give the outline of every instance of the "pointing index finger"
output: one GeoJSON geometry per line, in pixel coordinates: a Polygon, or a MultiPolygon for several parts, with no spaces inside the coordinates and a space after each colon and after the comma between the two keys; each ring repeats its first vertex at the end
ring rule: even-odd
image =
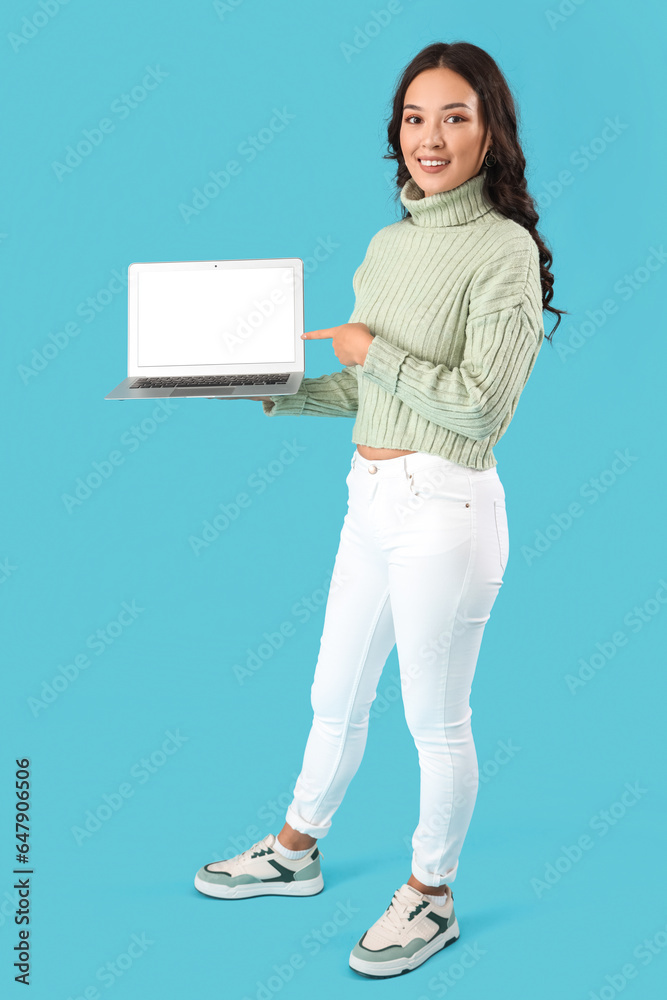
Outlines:
{"type": "Polygon", "coordinates": [[[332,337],[334,328],[326,328],[319,330],[304,332],[301,336],[302,339],[323,339],[332,337]]]}

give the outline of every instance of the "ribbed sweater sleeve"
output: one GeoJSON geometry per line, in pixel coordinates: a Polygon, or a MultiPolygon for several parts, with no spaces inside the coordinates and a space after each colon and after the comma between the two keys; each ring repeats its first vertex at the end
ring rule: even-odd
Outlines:
{"type": "Polygon", "coordinates": [[[281,415],[301,415],[355,417],[358,409],[358,384],[354,366],[346,366],[340,371],[314,378],[304,378],[297,392],[290,395],[274,396],[262,401],[265,414],[270,416],[281,415]]]}
{"type": "Polygon", "coordinates": [[[468,314],[465,324],[465,342],[462,360],[456,368],[424,360],[376,335],[371,343],[361,370],[361,376],[402,400],[413,410],[433,424],[477,441],[486,439],[496,430],[514,407],[532,369],[541,343],[543,331],[541,311],[536,308],[537,297],[541,295],[538,260],[535,244],[530,245],[508,258],[492,260],[483,266],[473,280],[468,314]]]}

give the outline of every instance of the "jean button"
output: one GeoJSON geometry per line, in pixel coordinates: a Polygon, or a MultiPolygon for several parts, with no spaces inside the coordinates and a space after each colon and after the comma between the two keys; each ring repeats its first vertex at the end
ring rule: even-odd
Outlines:
{"type": "Polygon", "coordinates": [[[373,474],[377,472],[377,467],[374,465],[370,465],[368,468],[369,473],[373,474]]]}

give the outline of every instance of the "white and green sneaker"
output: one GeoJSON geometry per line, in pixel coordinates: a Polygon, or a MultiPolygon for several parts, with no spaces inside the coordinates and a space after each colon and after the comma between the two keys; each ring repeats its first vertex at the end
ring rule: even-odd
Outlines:
{"type": "Polygon", "coordinates": [[[453,906],[452,889],[447,885],[445,890],[446,900],[442,905],[435,905],[413,886],[405,882],[394,894],[391,902],[383,914],[364,934],[352,950],[349,960],[350,967],[361,975],[377,978],[395,976],[413,970],[433,955],[458,939],[459,929],[453,906]]]}
{"type": "Polygon", "coordinates": [[[324,886],[320,865],[321,853],[315,843],[309,852],[300,859],[289,859],[274,848],[276,836],[271,833],[251,847],[230,859],[209,863],[199,869],[194,880],[195,888],[206,895],[228,899],[235,899],[261,895],[274,894],[294,896],[307,896],[319,893],[324,886]]]}

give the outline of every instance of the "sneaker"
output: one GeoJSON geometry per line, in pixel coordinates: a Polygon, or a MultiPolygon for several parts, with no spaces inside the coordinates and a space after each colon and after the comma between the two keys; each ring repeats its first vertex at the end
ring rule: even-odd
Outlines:
{"type": "Polygon", "coordinates": [[[443,906],[435,905],[413,886],[405,883],[395,892],[390,904],[380,918],[368,929],[355,946],[350,954],[349,965],[355,971],[367,977],[382,978],[398,975],[413,970],[433,955],[458,939],[459,929],[453,906],[453,893],[448,885],[445,890],[447,901],[443,906]]]}
{"type": "Polygon", "coordinates": [[[271,833],[251,847],[232,858],[207,864],[198,871],[194,880],[195,888],[206,895],[228,899],[235,899],[270,894],[297,896],[306,896],[320,893],[324,885],[320,865],[321,853],[316,845],[300,859],[289,859],[274,849],[275,835],[271,833]]]}

